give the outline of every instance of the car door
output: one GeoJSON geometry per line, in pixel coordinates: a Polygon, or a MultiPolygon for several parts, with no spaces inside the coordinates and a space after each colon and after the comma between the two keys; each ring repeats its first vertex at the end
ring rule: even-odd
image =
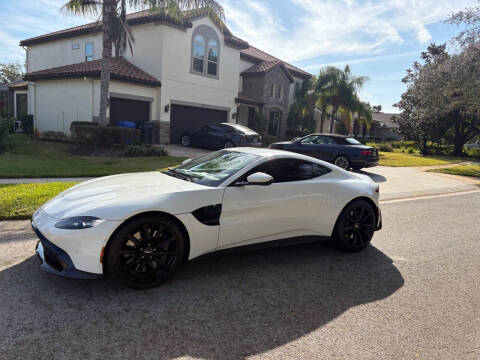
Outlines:
{"type": "Polygon", "coordinates": [[[220,231],[218,249],[245,245],[296,236],[312,234],[316,215],[319,209],[319,203],[304,200],[311,191],[310,186],[306,181],[302,181],[302,171],[300,167],[306,161],[289,158],[270,160],[258,166],[239,178],[235,183],[225,189],[222,206],[222,212],[220,220],[220,231]],[[274,182],[269,185],[251,185],[245,184],[247,176],[256,172],[264,172],[274,177],[274,182]]]}
{"type": "Polygon", "coordinates": [[[328,141],[327,141],[325,136],[317,135],[312,135],[304,138],[298,142],[298,152],[318,159],[328,161],[329,155],[328,141]]]}

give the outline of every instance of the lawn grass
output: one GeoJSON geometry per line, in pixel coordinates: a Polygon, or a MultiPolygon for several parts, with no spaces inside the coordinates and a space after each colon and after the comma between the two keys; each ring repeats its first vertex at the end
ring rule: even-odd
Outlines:
{"type": "Polygon", "coordinates": [[[431,156],[423,156],[419,154],[410,154],[399,152],[380,152],[379,165],[395,167],[406,167],[425,166],[442,165],[462,162],[468,160],[467,158],[458,157],[442,156],[433,155],[431,156]]]}
{"type": "Polygon", "coordinates": [[[433,172],[464,176],[480,178],[480,165],[466,165],[462,166],[457,166],[449,168],[434,169],[430,170],[429,171],[433,172]]]}
{"type": "Polygon", "coordinates": [[[24,178],[47,177],[92,177],[131,172],[151,171],[177,165],[186,159],[166,156],[123,158],[125,157],[90,157],[70,154],[70,144],[41,141],[32,139],[22,135],[15,135],[17,146],[13,151],[0,155],[0,178],[24,178]]]}
{"type": "Polygon", "coordinates": [[[32,184],[12,184],[0,185],[0,220],[28,219],[32,216],[33,212],[45,202],[49,200],[61,192],[74,185],[76,183],[36,183],[32,184]]]}

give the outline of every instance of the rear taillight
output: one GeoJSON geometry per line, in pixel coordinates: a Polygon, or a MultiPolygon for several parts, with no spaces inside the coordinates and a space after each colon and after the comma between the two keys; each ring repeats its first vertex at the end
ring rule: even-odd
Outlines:
{"type": "Polygon", "coordinates": [[[361,155],[367,157],[371,157],[373,153],[372,150],[363,150],[365,151],[361,151],[361,155]]]}
{"type": "Polygon", "coordinates": [[[378,185],[375,191],[377,193],[379,193],[379,187],[378,185]]]}
{"type": "Polygon", "coordinates": [[[240,138],[240,143],[243,144],[244,144],[246,140],[246,136],[245,135],[241,135],[240,138]]]}

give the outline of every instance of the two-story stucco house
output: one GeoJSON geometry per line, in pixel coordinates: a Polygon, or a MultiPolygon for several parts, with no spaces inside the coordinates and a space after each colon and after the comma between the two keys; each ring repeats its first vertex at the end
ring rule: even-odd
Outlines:
{"type": "MultiPolygon", "coordinates": [[[[112,59],[110,91],[109,121],[114,124],[120,121],[135,121],[140,126],[149,121],[160,121],[160,143],[177,143],[186,129],[217,122],[235,122],[247,125],[260,112],[267,117],[266,133],[279,137],[285,133],[288,108],[293,100],[294,88],[312,75],[250,46],[247,42],[236,37],[226,28],[220,30],[207,16],[191,17],[180,22],[146,11],[128,14],[127,19],[134,37],[133,54],[128,51],[124,56],[112,59]]],[[[40,131],[62,131],[68,135],[72,121],[94,121],[98,119],[100,99],[100,76],[102,44],[101,24],[92,23],[20,41],[27,51],[28,106],[29,113],[34,115],[34,127],[40,131]]]]}

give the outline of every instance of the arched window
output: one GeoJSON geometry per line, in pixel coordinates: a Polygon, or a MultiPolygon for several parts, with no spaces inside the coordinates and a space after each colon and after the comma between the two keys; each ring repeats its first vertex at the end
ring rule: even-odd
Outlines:
{"type": "Polygon", "coordinates": [[[219,60],[220,54],[219,39],[215,30],[208,26],[203,24],[196,27],[192,36],[192,61],[191,70],[193,73],[211,77],[218,78],[219,68],[219,60]]]}
{"type": "Polygon", "coordinates": [[[281,114],[278,110],[274,109],[269,110],[268,124],[268,128],[267,129],[268,135],[274,136],[278,136],[278,132],[280,119],[281,114]]]}
{"type": "Polygon", "coordinates": [[[205,42],[204,38],[200,35],[196,35],[194,36],[193,47],[193,64],[192,68],[194,72],[204,73],[203,72],[204,67],[205,51],[205,42]]]}
{"type": "Polygon", "coordinates": [[[209,40],[208,45],[208,66],[207,73],[210,75],[216,76],[217,75],[218,55],[218,45],[216,41],[214,40],[209,40]]]}

